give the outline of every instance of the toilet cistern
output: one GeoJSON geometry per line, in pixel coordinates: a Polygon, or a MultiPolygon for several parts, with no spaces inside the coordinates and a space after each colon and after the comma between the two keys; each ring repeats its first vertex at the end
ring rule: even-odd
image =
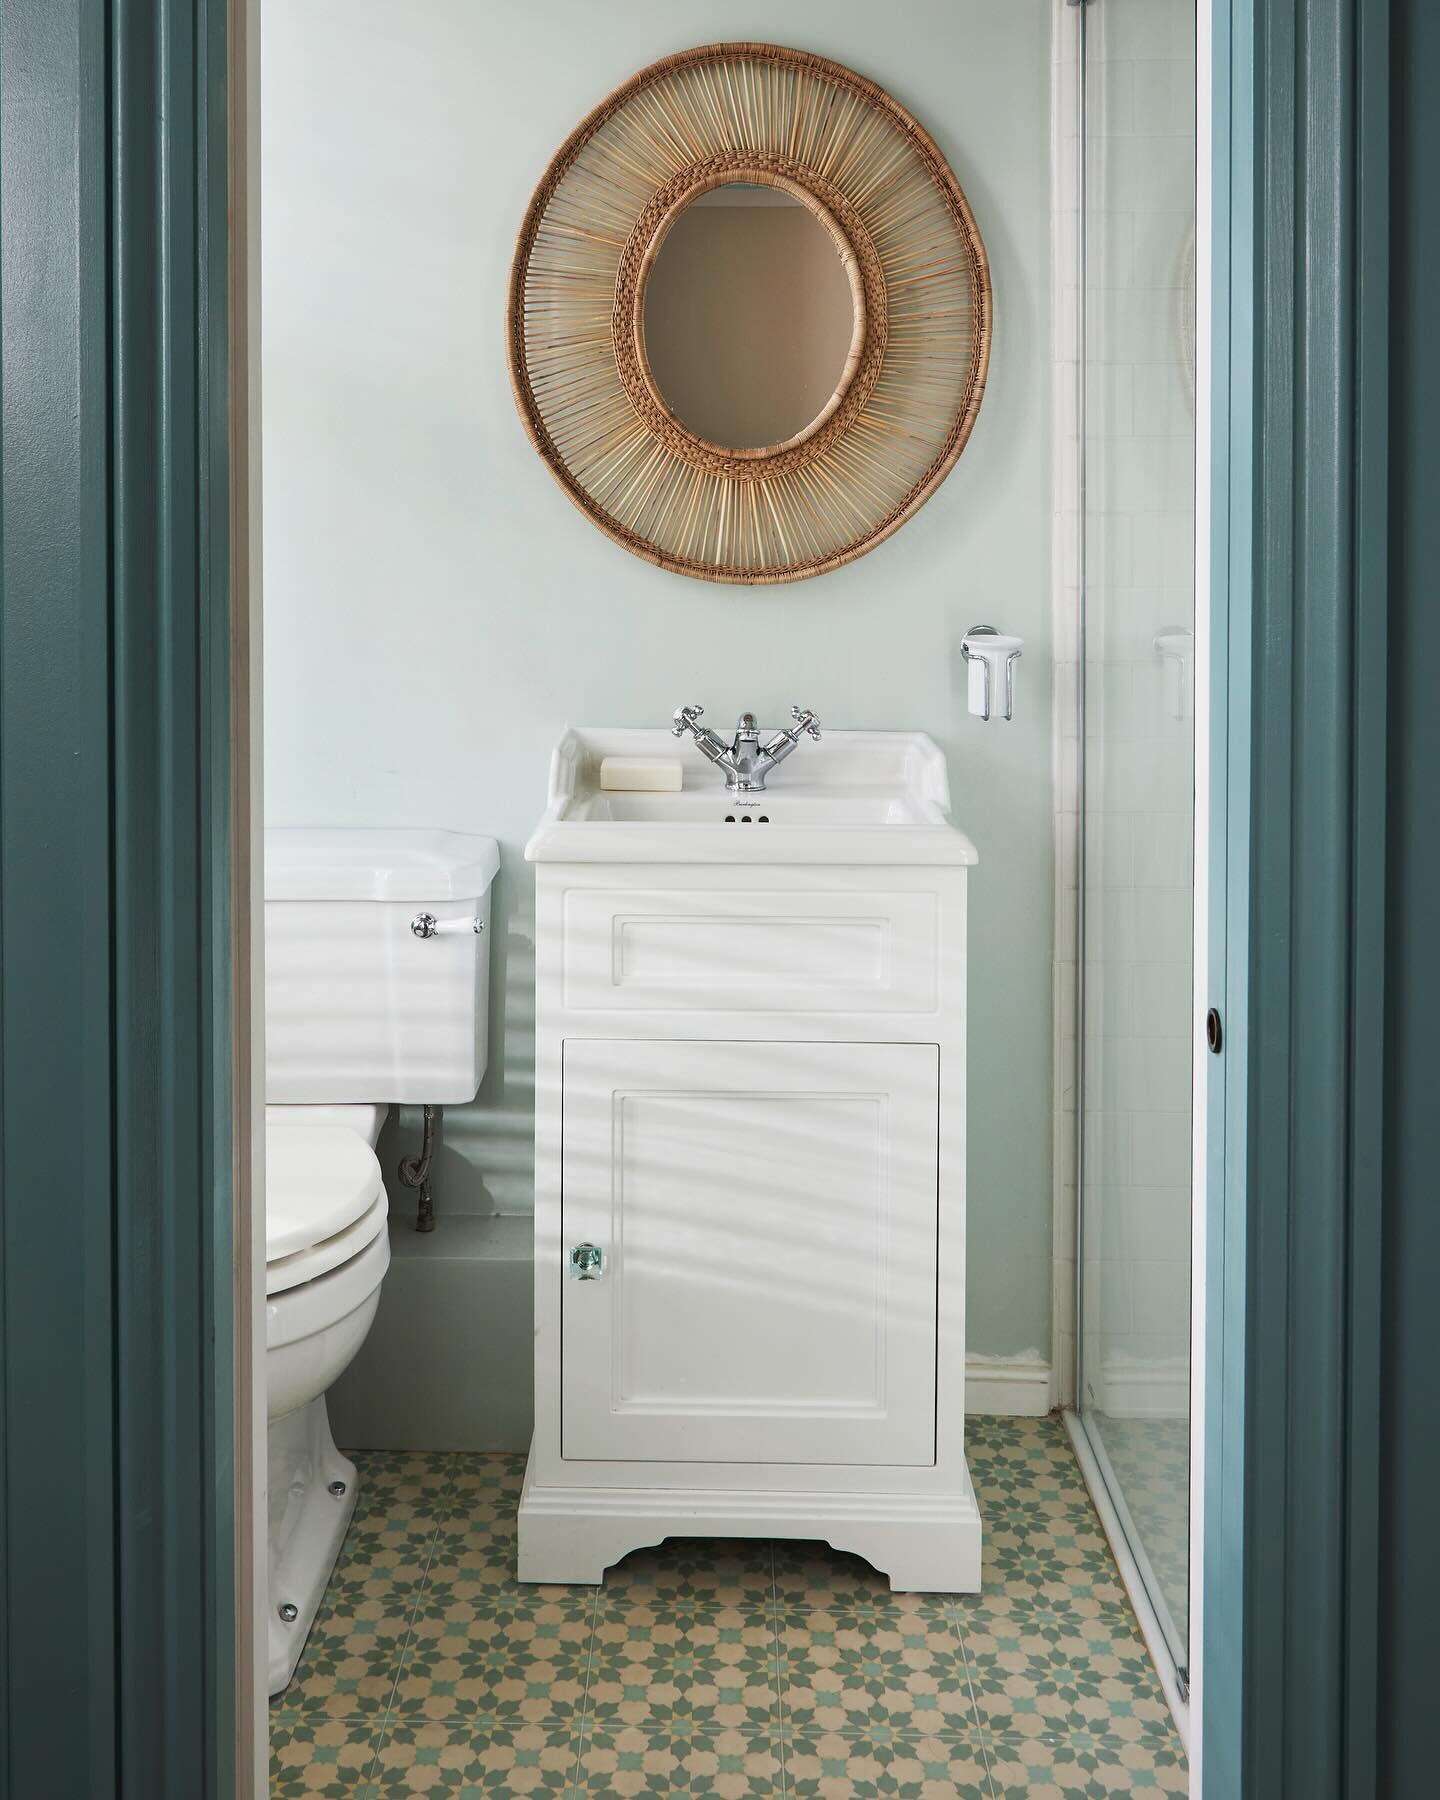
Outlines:
{"type": "Polygon", "coordinates": [[[716,732],[697,723],[705,711],[699,704],[678,707],[673,716],[672,735],[679,738],[689,732],[703,755],[724,772],[726,791],[738,795],[764,792],[768,774],[794,751],[804,735],[820,739],[820,722],[814,711],[792,705],[791,714],[795,724],[787,730],[778,730],[762,745],[755,714],[741,713],[733,742],[728,745],[716,732]]]}

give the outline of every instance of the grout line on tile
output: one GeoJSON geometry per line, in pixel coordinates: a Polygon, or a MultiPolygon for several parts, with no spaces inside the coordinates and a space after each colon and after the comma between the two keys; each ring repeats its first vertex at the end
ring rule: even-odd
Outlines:
{"type": "Polygon", "coordinates": [[[371,1747],[371,1760],[360,1800],[374,1800],[379,1790],[381,1753],[388,1740],[394,1721],[394,1711],[387,1707],[382,1717],[381,1723],[374,1736],[371,1747]]]}
{"type": "Polygon", "coordinates": [[[969,1648],[961,1617],[959,1597],[952,1595],[949,1600],[953,1626],[961,1657],[970,1701],[973,1724],[973,1740],[979,1751],[984,1771],[984,1784],[991,1800],[1002,1800],[995,1781],[991,1739],[991,1734],[986,1728],[969,1659],[969,1648]]]}
{"type": "Polygon", "coordinates": [[[587,1645],[584,1689],[577,1712],[574,1731],[575,1753],[571,1787],[576,1794],[583,1793],[581,1773],[588,1728],[591,1686],[597,1651],[598,1630],[604,1583],[603,1576],[591,1595],[590,1630],[587,1645]]]}
{"type": "Polygon", "coordinates": [[[772,1641],[773,1733],[780,1769],[780,1793],[783,1800],[787,1800],[791,1789],[786,1722],[784,1665],[780,1629],[781,1612],[778,1587],[776,1542],[770,1539],[768,1546],[770,1585],[769,1619],[772,1641]]]}
{"type": "Polygon", "coordinates": [[[450,1470],[436,1502],[441,1514],[432,1520],[429,1545],[420,1576],[411,1594],[405,1635],[396,1659],[390,1693],[384,1711],[386,1737],[392,1725],[399,1683],[407,1663],[419,1611],[429,1588],[431,1572],[438,1546],[445,1506],[454,1490],[455,1474],[450,1470]]]}

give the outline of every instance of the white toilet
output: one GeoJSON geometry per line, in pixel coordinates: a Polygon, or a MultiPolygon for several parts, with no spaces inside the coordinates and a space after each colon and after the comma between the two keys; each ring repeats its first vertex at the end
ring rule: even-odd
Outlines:
{"type": "Polygon", "coordinates": [[[325,1392],[353,1359],[374,1318],[390,1257],[387,1196],[374,1147],[390,1104],[435,1105],[471,1101],[485,1071],[487,1044],[489,890],[499,863],[495,840],[441,831],[267,830],[265,849],[266,1079],[266,1361],[269,1504],[269,1691],[278,1694],[291,1679],[356,1503],[357,1469],[335,1448],[326,1412],[325,1392]]]}

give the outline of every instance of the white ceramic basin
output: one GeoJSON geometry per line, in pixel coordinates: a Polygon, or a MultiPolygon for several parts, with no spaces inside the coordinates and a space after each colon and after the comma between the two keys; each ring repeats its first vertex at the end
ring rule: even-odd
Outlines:
{"type": "Polygon", "coordinates": [[[532,861],[693,863],[970,864],[977,860],[974,846],[949,820],[949,790],[943,755],[929,737],[918,733],[828,731],[818,744],[806,739],[770,777],[766,792],[742,798],[726,792],[723,773],[705,760],[690,740],[678,741],[666,730],[574,728],[558,744],[551,760],[549,804],[525,854],[532,861]],[[682,790],[666,792],[601,791],[598,772],[605,756],[660,758],[681,764],[682,790]]]}

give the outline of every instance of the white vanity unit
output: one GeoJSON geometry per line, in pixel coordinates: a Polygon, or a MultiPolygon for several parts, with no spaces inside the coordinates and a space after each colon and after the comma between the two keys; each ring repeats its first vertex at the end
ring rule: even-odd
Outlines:
{"type": "Polygon", "coordinates": [[[944,757],[921,733],[836,732],[800,748],[766,792],[733,793],[699,746],[663,731],[573,729],[553,753],[548,809],[526,851],[537,873],[536,1426],[519,1517],[519,1577],[533,1582],[594,1583],[629,1550],[674,1535],[810,1537],[865,1556],[901,1590],[978,1590],[981,1522],[964,1458],[966,876],[975,848],[951,823],[944,757]],[[684,783],[676,792],[603,792],[603,758],[678,758],[684,783]]]}

